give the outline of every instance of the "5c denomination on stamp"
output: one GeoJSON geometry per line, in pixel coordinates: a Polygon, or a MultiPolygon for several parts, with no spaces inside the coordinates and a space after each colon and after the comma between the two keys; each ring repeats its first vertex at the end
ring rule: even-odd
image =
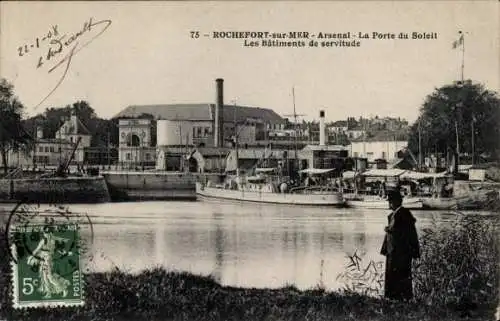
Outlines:
{"type": "Polygon", "coordinates": [[[25,204],[18,204],[9,216],[7,241],[10,249],[12,273],[13,308],[69,306],[79,306],[84,305],[84,283],[82,269],[82,252],[80,229],[79,223],[74,221],[78,216],[69,216],[63,212],[48,212],[51,217],[43,214],[48,214],[34,209],[25,204]]]}
{"type": "Polygon", "coordinates": [[[31,225],[17,226],[13,228],[14,236],[17,241],[11,245],[17,259],[11,263],[13,269],[12,278],[14,294],[14,308],[50,306],[76,306],[84,304],[83,282],[81,268],[80,256],[78,244],[79,238],[78,228],[77,224],[67,223],[69,224],[31,225]]]}

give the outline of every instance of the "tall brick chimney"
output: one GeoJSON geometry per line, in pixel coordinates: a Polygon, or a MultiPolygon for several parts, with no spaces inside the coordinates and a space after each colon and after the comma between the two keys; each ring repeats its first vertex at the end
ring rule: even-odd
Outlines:
{"type": "Polygon", "coordinates": [[[224,104],[223,100],[224,96],[223,91],[223,84],[224,80],[219,77],[216,81],[216,99],[214,121],[214,147],[224,147],[224,119],[223,112],[224,104]]]}

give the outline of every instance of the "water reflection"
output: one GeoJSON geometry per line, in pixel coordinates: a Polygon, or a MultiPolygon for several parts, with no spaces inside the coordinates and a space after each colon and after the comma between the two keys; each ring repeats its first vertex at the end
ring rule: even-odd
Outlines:
{"type": "MultiPolygon", "coordinates": [[[[216,281],[222,282],[222,271],[224,264],[225,242],[225,236],[220,224],[220,220],[224,217],[220,214],[214,212],[213,218],[215,219],[213,220],[215,227],[214,247],[215,251],[215,268],[213,274],[212,274],[216,281]]],[[[238,240],[236,235],[236,245],[238,240]]]]}
{"type": "MultiPolygon", "coordinates": [[[[214,276],[217,281],[227,285],[251,287],[279,287],[289,283],[301,288],[310,288],[319,284],[331,289],[341,286],[336,280],[337,275],[344,270],[348,254],[359,253],[364,255],[365,260],[382,261],[383,257],[378,255],[388,212],[381,210],[361,210],[243,204],[193,202],[188,203],[149,202],[145,203],[118,203],[91,205],[71,205],[71,211],[88,212],[94,225],[94,239],[91,252],[95,257],[87,266],[94,271],[107,271],[115,267],[133,273],[156,266],[214,276]]],[[[417,218],[417,228],[421,229],[430,224],[433,219],[442,224],[454,219],[454,215],[432,212],[413,212],[417,218]]]]}

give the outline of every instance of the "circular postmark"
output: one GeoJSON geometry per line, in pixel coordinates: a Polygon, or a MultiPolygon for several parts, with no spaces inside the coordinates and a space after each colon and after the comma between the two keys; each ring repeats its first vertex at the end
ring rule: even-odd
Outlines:
{"type": "Polygon", "coordinates": [[[20,202],[14,207],[9,216],[6,227],[5,235],[10,257],[14,264],[20,264],[35,272],[48,268],[53,269],[61,276],[70,275],[81,268],[81,257],[93,241],[93,225],[87,213],[73,213],[67,208],[55,205],[44,209],[39,206],[20,202]],[[82,226],[85,226],[88,238],[84,239],[81,234],[82,226]]]}

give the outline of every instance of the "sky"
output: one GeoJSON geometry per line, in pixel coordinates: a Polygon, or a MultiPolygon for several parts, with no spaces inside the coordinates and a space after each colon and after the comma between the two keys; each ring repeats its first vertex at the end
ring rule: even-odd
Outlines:
{"type": "Polygon", "coordinates": [[[129,105],[215,102],[215,78],[224,78],[224,103],[270,108],[282,115],[293,114],[292,88],[294,88],[296,112],[308,120],[317,119],[322,108],[328,121],[357,117],[384,116],[405,118],[411,122],[416,119],[426,96],[438,88],[460,78],[461,50],[451,48],[460,30],[465,32],[464,77],[485,85],[487,89],[500,92],[500,1],[445,1],[439,2],[345,1],[183,2],[96,2],[0,2],[0,76],[11,82],[28,115],[40,113],[50,107],[61,107],[79,100],[87,100],[101,118],[111,118],[129,105]],[[214,32],[239,31],[285,33],[296,31],[308,32],[316,38],[305,39],[306,47],[294,48],[272,47],[244,47],[244,39],[214,39],[214,32]],[[310,40],[321,42],[318,33],[349,33],[358,36],[345,41],[359,41],[359,47],[307,47],[310,40]],[[408,33],[410,39],[372,39],[373,33],[408,33]],[[435,39],[411,39],[413,32],[424,32],[435,39]],[[82,33],[74,41],[63,44],[78,32],[82,33]],[[370,39],[360,39],[358,33],[367,33],[370,39]],[[192,37],[192,31],[200,31],[200,38],[192,37]],[[83,26],[91,20],[90,29],[83,26]]]}

